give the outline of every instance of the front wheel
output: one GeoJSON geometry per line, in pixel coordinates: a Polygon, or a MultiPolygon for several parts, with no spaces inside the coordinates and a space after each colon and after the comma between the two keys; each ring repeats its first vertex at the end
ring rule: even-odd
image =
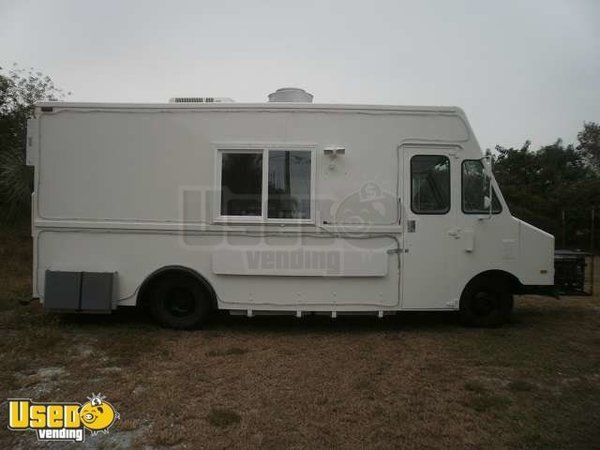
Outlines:
{"type": "Polygon", "coordinates": [[[162,325],[170,328],[181,329],[188,329],[197,327],[205,321],[211,312],[211,298],[205,287],[193,276],[182,273],[175,273],[163,277],[153,282],[149,295],[150,311],[153,317],[162,325]]]}
{"type": "Polygon", "coordinates": [[[509,320],[513,306],[513,296],[508,283],[504,283],[496,278],[492,277],[481,277],[470,282],[465,289],[460,300],[460,315],[462,323],[468,326],[487,327],[494,327],[502,325],[509,320]]]}

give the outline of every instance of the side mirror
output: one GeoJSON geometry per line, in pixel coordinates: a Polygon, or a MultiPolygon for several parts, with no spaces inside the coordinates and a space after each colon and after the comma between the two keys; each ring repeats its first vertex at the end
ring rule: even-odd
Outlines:
{"type": "Polygon", "coordinates": [[[490,209],[491,207],[491,199],[488,195],[484,196],[484,208],[486,209],[490,209]]]}
{"type": "Polygon", "coordinates": [[[491,155],[487,155],[482,158],[483,165],[484,169],[484,172],[487,178],[490,179],[492,178],[492,160],[491,155]]]}
{"type": "Polygon", "coordinates": [[[482,157],[482,163],[484,170],[485,177],[487,178],[488,187],[489,191],[488,195],[484,195],[484,208],[488,210],[488,219],[491,219],[493,214],[492,207],[492,197],[493,193],[492,180],[493,179],[492,166],[493,160],[491,154],[482,157]]]}

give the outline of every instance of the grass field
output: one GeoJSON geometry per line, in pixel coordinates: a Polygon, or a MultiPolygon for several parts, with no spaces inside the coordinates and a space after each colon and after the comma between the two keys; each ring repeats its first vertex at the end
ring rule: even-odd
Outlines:
{"type": "Polygon", "coordinates": [[[30,297],[31,243],[25,232],[17,233],[0,232],[0,420],[0,448],[29,448],[36,443],[33,432],[8,432],[6,398],[24,397],[39,401],[84,401],[92,392],[105,394],[122,415],[108,435],[87,437],[86,445],[109,447],[143,446],[188,448],[207,447],[251,447],[274,448],[324,447],[579,448],[600,448],[600,297],[567,297],[559,299],[540,297],[517,297],[513,323],[498,329],[468,329],[460,327],[452,314],[404,314],[390,319],[360,318],[331,320],[323,318],[217,318],[200,331],[182,332],[161,329],[135,311],[120,311],[110,316],[45,316],[37,302],[21,306],[20,302],[30,297]]]}

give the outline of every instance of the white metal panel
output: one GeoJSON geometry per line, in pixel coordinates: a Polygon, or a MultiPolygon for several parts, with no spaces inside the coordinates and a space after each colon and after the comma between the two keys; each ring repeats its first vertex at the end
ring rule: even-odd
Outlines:
{"type": "Polygon", "coordinates": [[[175,109],[168,112],[90,111],[64,110],[42,115],[42,145],[39,184],[39,218],[65,220],[71,219],[149,221],[173,222],[179,217],[178,198],[180,186],[196,186],[200,189],[212,190],[215,181],[213,142],[272,143],[313,141],[319,150],[332,145],[344,147],[346,152],[332,163],[329,157],[317,151],[315,164],[320,168],[317,177],[318,216],[327,223],[352,223],[347,214],[337,218],[334,214],[353,193],[359,194],[371,183],[377,184],[386,214],[371,217],[375,224],[394,224],[397,213],[396,197],[397,169],[395,163],[397,145],[409,136],[427,140],[463,140],[469,138],[464,122],[457,116],[435,114],[407,115],[334,114],[323,111],[301,112],[182,111],[175,109]]]}
{"type": "Polygon", "coordinates": [[[385,249],[360,251],[347,249],[342,245],[309,247],[311,246],[281,246],[275,247],[264,244],[260,246],[243,247],[239,246],[233,247],[229,246],[217,247],[212,252],[212,272],[221,275],[248,275],[300,277],[385,277],[388,273],[388,261],[389,257],[385,249]]]}
{"type": "MultiPolygon", "coordinates": [[[[115,230],[104,233],[62,230],[58,231],[41,231],[34,244],[39,255],[39,260],[36,275],[40,293],[44,292],[44,270],[105,272],[110,271],[118,272],[118,305],[135,304],[136,296],[141,283],[153,272],[165,266],[185,266],[203,275],[213,286],[219,298],[220,308],[246,309],[251,308],[258,310],[296,308],[303,310],[330,310],[335,307],[344,310],[368,310],[374,308],[392,309],[397,307],[399,276],[396,266],[397,255],[387,255],[389,268],[387,275],[382,277],[328,277],[234,276],[213,274],[211,253],[226,241],[248,247],[251,243],[261,241],[249,237],[197,236],[189,237],[184,243],[178,234],[166,234],[115,230]]],[[[393,248],[395,244],[390,238],[373,239],[370,245],[379,248],[393,248]]],[[[273,248],[284,248],[296,239],[274,238],[273,248]]],[[[303,247],[316,248],[321,238],[303,239],[303,247]]],[[[338,243],[342,247],[348,243],[338,243]]]]}
{"type": "Polygon", "coordinates": [[[26,150],[26,164],[29,166],[34,166],[37,164],[39,151],[39,120],[35,118],[27,119],[27,127],[26,150]]]}
{"type": "Polygon", "coordinates": [[[519,242],[521,251],[520,256],[521,263],[519,272],[523,283],[528,284],[552,285],[554,280],[554,265],[553,267],[554,240],[553,236],[525,222],[519,220],[519,242]]]}

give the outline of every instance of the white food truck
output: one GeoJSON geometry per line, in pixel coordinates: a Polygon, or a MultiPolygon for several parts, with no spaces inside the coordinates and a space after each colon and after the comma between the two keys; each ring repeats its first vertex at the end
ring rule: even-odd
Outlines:
{"type": "Polygon", "coordinates": [[[272,93],[266,103],[237,103],[221,98],[176,98],[161,104],[88,103],[40,102],[28,127],[27,164],[34,167],[33,220],[33,293],[49,311],[108,312],[122,306],[145,306],[162,325],[178,328],[196,327],[217,309],[250,316],[262,313],[339,315],[353,313],[384,315],[404,311],[459,311],[464,323],[482,326],[499,325],[510,316],[514,294],[552,286],[554,237],[512,216],[463,111],[455,107],[433,107],[313,104],[311,95],[300,89],[286,88],[272,93]]]}

